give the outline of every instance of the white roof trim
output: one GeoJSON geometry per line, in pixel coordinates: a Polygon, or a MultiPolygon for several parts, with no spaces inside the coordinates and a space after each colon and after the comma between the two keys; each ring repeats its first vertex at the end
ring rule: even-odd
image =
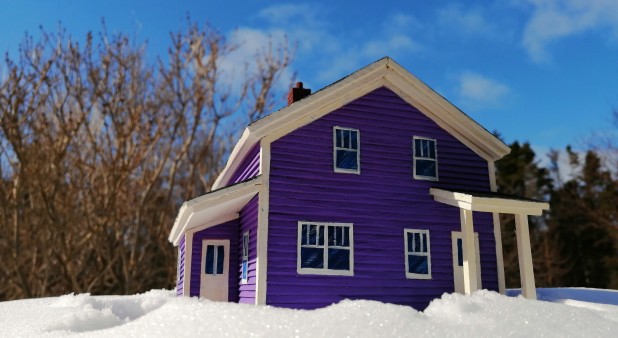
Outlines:
{"type": "Polygon", "coordinates": [[[544,210],[549,210],[549,204],[544,202],[525,200],[521,200],[514,198],[499,197],[489,196],[490,197],[474,196],[469,193],[444,190],[436,188],[430,188],[430,194],[434,196],[434,200],[446,204],[473,211],[500,213],[512,214],[541,215],[544,210]]]}
{"type": "Polygon", "coordinates": [[[257,194],[262,183],[262,177],[260,176],[253,179],[218,190],[206,194],[191,200],[187,201],[181,206],[168,240],[176,246],[179,244],[181,236],[189,230],[207,224],[214,225],[218,224],[223,220],[230,220],[238,217],[238,212],[257,194]]]}
{"type": "Polygon", "coordinates": [[[240,140],[236,145],[225,167],[213,185],[213,189],[219,189],[228,181],[244,157],[259,140],[268,135],[271,141],[283,136],[382,86],[389,88],[429,117],[459,140],[485,159],[495,161],[509,153],[510,149],[502,142],[390,58],[386,57],[371,64],[299,101],[294,103],[255,122],[246,128],[240,140]]]}

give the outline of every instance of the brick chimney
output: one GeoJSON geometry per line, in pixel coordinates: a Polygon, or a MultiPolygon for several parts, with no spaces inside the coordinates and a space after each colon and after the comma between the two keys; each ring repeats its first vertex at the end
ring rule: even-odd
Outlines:
{"type": "Polygon", "coordinates": [[[311,89],[307,89],[303,88],[303,83],[301,82],[297,82],[295,87],[290,89],[289,93],[288,94],[288,105],[289,105],[306,97],[310,95],[311,93],[311,89]]]}

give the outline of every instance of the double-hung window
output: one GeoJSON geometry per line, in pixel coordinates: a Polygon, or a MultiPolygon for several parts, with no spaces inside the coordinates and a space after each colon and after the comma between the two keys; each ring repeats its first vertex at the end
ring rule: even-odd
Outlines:
{"type": "Polygon", "coordinates": [[[431,263],[429,230],[404,229],[405,253],[405,269],[406,277],[410,279],[431,279],[431,263]]]}
{"type": "Polygon", "coordinates": [[[242,241],[242,255],[241,278],[241,282],[242,284],[246,284],[248,279],[248,271],[249,249],[249,231],[248,231],[243,234],[242,241]]]}
{"type": "Polygon", "coordinates": [[[333,129],[333,148],[334,170],[335,172],[356,173],[360,173],[360,134],[359,130],[347,128],[335,127],[333,129]]]}
{"type": "Polygon", "coordinates": [[[414,136],[413,141],[413,151],[414,163],[413,174],[415,179],[433,180],[438,181],[438,173],[436,145],[436,140],[428,138],[414,136]]]}
{"type": "Polygon", "coordinates": [[[353,275],[353,231],[352,224],[336,223],[328,223],[298,222],[298,229],[297,273],[302,274],[353,275]]]}

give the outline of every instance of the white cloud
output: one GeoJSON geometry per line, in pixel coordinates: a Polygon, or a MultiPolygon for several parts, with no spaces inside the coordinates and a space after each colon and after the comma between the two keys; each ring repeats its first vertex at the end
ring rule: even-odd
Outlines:
{"type": "Polygon", "coordinates": [[[501,101],[509,94],[510,90],[508,86],[495,80],[473,72],[463,72],[458,79],[458,94],[460,98],[465,105],[472,106],[476,108],[484,107],[492,107],[500,104],[501,101]]]}
{"type": "Polygon", "coordinates": [[[548,61],[549,57],[546,46],[553,41],[600,28],[610,29],[614,36],[618,36],[618,1],[614,0],[527,0],[533,7],[532,16],[524,28],[522,43],[532,60],[536,62],[548,61]]]}
{"type": "Polygon", "coordinates": [[[460,35],[477,36],[488,36],[492,35],[494,29],[485,17],[483,11],[479,8],[470,8],[464,9],[461,4],[450,4],[438,10],[437,21],[440,26],[448,29],[460,35]]]}

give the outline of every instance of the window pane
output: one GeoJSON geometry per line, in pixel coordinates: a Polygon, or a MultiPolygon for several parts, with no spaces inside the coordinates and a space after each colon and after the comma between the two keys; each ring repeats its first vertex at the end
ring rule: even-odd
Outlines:
{"type": "Polygon", "coordinates": [[[428,274],[428,257],[424,256],[408,255],[408,273],[423,274],[428,274]]]}
{"type": "Polygon", "coordinates": [[[427,141],[428,145],[428,150],[427,157],[434,159],[436,158],[435,151],[435,141],[431,140],[430,142],[429,140],[427,141]]]}
{"type": "Polygon", "coordinates": [[[324,226],[319,226],[319,236],[318,245],[323,246],[324,244],[324,226]]]}
{"type": "Polygon", "coordinates": [[[427,235],[426,233],[422,233],[422,239],[423,243],[422,248],[423,248],[422,252],[428,252],[427,239],[427,235]]]}
{"type": "Polygon", "coordinates": [[[406,233],[407,238],[407,242],[406,243],[407,247],[406,248],[407,252],[413,252],[412,249],[413,237],[413,233],[409,232],[406,233]]]}
{"type": "Polygon", "coordinates": [[[357,150],[358,148],[358,132],[356,131],[351,131],[351,149],[353,149],[357,150]]]}
{"type": "Polygon", "coordinates": [[[331,246],[335,245],[335,237],[336,239],[335,231],[335,227],[333,226],[329,226],[327,232],[328,230],[328,245],[331,246]]]}
{"type": "Polygon", "coordinates": [[[421,245],[420,234],[418,233],[414,233],[414,248],[413,252],[421,252],[421,245]]]}
{"type": "Polygon", "coordinates": [[[306,224],[302,224],[301,233],[301,244],[304,245],[308,244],[308,225],[306,224]]]}
{"type": "Polygon", "coordinates": [[[302,247],[301,250],[301,268],[324,268],[324,252],[322,248],[310,248],[302,247]]]}
{"type": "Polygon", "coordinates": [[[336,147],[342,147],[342,130],[340,129],[336,129],[335,131],[336,147]]]}
{"type": "Polygon", "coordinates": [[[217,246],[217,274],[223,274],[224,262],[224,246],[217,246]]]}
{"type": "Polygon", "coordinates": [[[350,148],[350,131],[348,130],[343,130],[343,148],[350,148]]]}
{"type": "Polygon", "coordinates": [[[246,260],[242,262],[242,273],[241,278],[244,280],[246,280],[248,275],[248,263],[246,260]]]}
{"type": "Polygon", "coordinates": [[[421,140],[419,139],[414,139],[414,156],[417,157],[421,156],[421,140]]]}
{"type": "Polygon", "coordinates": [[[214,246],[212,245],[207,245],[206,250],[205,269],[205,273],[208,274],[213,274],[214,268],[214,246]]]}
{"type": "Polygon", "coordinates": [[[309,224],[309,229],[308,240],[307,244],[312,245],[318,244],[317,243],[317,230],[318,226],[311,224],[310,226],[309,224]]]}
{"type": "Polygon", "coordinates": [[[436,162],[433,160],[428,160],[416,159],[415,165],[416,173],[417,176],[436,177],[436,162]]]}
{"type": "Polygon", "coordinates": [[[357,157],[358,151],[343,150],[336,150],[336,167],[342,169],[358,170],[358,167],[357,157]]]}
{"type": "Polygon", "coordinates": [[[343,239],[342,246],[347,247],[351,246],[350,245],[350,241],[349,234],[350,228],[348,227],[342,227],[343,237],[343,239]]]}
{"type": "Polygon", "coordinates": [[[458,264],[459,266],[463,266],[463,247],[462,240],[463,239],[459,238],[457,240],[457,256],[458,264]]]}
{"type": "Polygon", "coordinates": [[[350,251],[347,249],[334,249],[330,248],[328,251],[328,268],[332,270],[350,270],[350,251]]]}

